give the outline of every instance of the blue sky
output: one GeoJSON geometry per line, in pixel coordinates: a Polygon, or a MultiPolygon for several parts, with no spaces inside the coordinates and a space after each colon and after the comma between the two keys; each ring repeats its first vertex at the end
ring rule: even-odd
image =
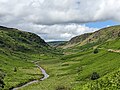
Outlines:
{"type": "Polygon", "coordinates": [[[96,22],[87,23],[85,25],[89,27],[96,28],[103,28],[109,26],[120,25],[120,22],[117,22],[110,20],[106,21],[96,22]]]}

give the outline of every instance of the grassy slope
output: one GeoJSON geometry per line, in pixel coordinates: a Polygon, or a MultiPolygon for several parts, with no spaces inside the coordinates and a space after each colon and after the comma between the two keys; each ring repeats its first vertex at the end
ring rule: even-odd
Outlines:
{"type": "Polygon", "coordinates": [[[4,88],[5,90],[25,83],[32,80],[36,79],[40,79],[42,76],[41,72],[40,71],[35,65],[34,63],[31,62],[41,59],[39,58],[47,55],[52,55],[52,53],[55,53],[55,50],[48,46],[48,44],[44,42],[41,38],[36,35],[35,34],[26,32],[20,31],[16,29],[4,27],[0,26],[0,70],[2,70],[5,74],[4,81],[5,85],[4,88]],[[15,69],[17,70],[15,73],[15,69]],[[50,53],[51,51],[51,54],[50,53]],[[38,56],[35,56],[36,55],[38,56]]]}
{"type": "Polygon", "coordinates": [[[103,77],[98,80],[90,82],[84,85],[83,88],[85,90],[119,90],[120,88],[120,70],[115,70],[115,71],[103,77]]]}
{"type": "Polygon", "coordinates": [[[115,49],[117,50],[120,49],[120,38],[116,38],[118,39],[108,41],[104,43],[100,46],[99,47],[99,48],[103,48],[112,49],[110,48],[115,49]]]}
{"type": "Polygon", "coordinates": [[[4,70],[5,75],[4,79],[5,87],[4,89],[6,89],[14,87],[26,82],[30,81],[31,80],[38,79],[42,77],[41,73],[38,68],[33,64],[35,63],[28,62],[31,60],[32,62],[32,57],[29,57],[25,54],[18,53],[16,54],[8,55],[0,54],[0,63],[1,61],[0,66],[0,68],[3,72],[4,70]],[[14,70],[16,67],[17,71],[15,73],[14,70]],[[23,57],[25,58],[20,58],[23,57]]]}
{"type": "Polygon", "coordinates": [[[1,37],[0,42],[0,48],[8,49],[11,50],[16,51],[27,52],[25,51],[29,52],[33,52],[38,51],[39,48],[39,54],[40,52],[44,53],[43,52],[48,50],[50,48],[47,43],[38,36],[32,33],[21,31],[18,30],[13,28],[0,27],[0,39],[1,37]]]}
{"type": "Polygon", "coordinates": [[[120,77],[119,79],[120,73],[119,74],[120,65],[120,53],[108,52],[108,49],[119,49],[120,41],[120,40],[118,37],[119,26],[115,26],[117,27],[107,28],[104,29],[108,31],[97,31],[102,33],[101,34],[104,34],[100,37],[103,38],[104,38],[106,34],[107,36],[105,39],[107,39],[106,42],[102,41],[102,43],[99,43],[101,39],[95,39],[95,42],[91,42],[83,45],[84,46],[79,45],[75,45],[75,46],[64,50],[66,55],[65,55],[62,57],[58,57],[55,59],[46,59],[46,61],[42,61],[40,62],[50,75],[50,77],[46,80],[42,82],[23,88],[22,90],[40,90],[38,89],[45,90],[60,90],[62,89],[56,89],[56,87],[63,88],[65,88],[63,90],[70,90],[68,89],[75,90],[105,90],[103,89],[112,90],[119,90],[120,88],[120,77]],[[97,72],[100,76],[100,79],[94,81],[90,80],[90,78],[93,72],[97,72]],[[97,46],[99,49],[99,53],[95,54],[93,53],[94,49],[92,48],[96,48],[97,46]],[[110,34],[110,36],[108,34],[112,32],[115,30],[114,35],[110,34]],[[110,37],[111,37],[113,38],[111,39],[110,37]],[[114,29],[117,28],[116,30],[114,29]],[[110,81],[110,85],[109,83],[110,81]]]}
{"type": "MultiPolygon", "coordinates": [[[[104,76],[109,77],[109,73],[111,77],[111,72],[115,72],[114,71],[119,69],[120,61],[120,55],[119,53],[115,53],[109,52],[106,50],[99,50],[99,53],[97,54],[93,54],[93,50],[91,49],[86,51],[77,53],[70,55],[65,56],[61,58],[59,57],[55,59],[49,59],[45,61],[42,60],[40,63],[47,71],[50,75],[50,77],[46,80],[42,82],[35,84],[34,84],[31,86],[26,87],[21,90],[55,90],[56,90],[56,87],[64,87],[68,88],[63,90],[69,90],[69,88],[73,90],[89,90],[85,88],[89,85],[86,83],[91,83],[93,86],[93,81],[91,80],[90,79],[91,74],[94,72],[100,73],[99,74],[101,78],[100,78],[101,80],[104,76]]],[[[110,89],[114,83],[112,83],[110,88],[108,87],[110,89]]],[[[90,87],[89,88],[90,90],[94,90],[90,87]]],[[[103,82],[105,81],[107,80],[103,80],[103,82]]],[[[94,86],[95,87],[97,84],[94,85],[94,86]]],[[[102,86],[100,90],[103,88],[102,86]]],[[[116,88],[115,86],[114,88],[116,88]]]]}
{"type": "MultiPolygon", "coordinates": [[[[117,53],[109,52],[106,50],[110,48],[113,49],[118,49],[120,44],[119,39],[119,38],[106,42],[102,44],[96,43],[89,43],[83,46],[80,46],[78,45],[69,49],[66,49],[65,51],[68,55],[61,56],[57,55],[54,54],[54,55],[48,53],[47,55],[41,54],[29,54],[31,55],[26,54],[18,54],[12,56],[14,57],[9,58],[9,55],[8,56],[4,54],[2,56],[3,60],[7,60],[8,57],[8,62],[10,58],[10,60],[9,65],[3,66],[4,71],[6,68],[6,73],[8,74],[4,79],[7,84],[6,83],[7,86],[6,87],[10,86],[8,85],[12,86],[11,83],[9,80],[24,80],[22,82],[31,78],[28,78],[33,76],[30,73],[31,71],[29,70],[34,70],[34,66],[33,63],[30,62],[26,62],[26,58],[25,58],[21,60],[21,58],[26,55],[28,61],[28,59],[32,61],[35,60],[35,61],[39,61],[39,64],[47,71],[50,76],[49,78],[44,81],[37,83],[31,85],[21,89],[22,90],[59,90],[61,88],[63,88],[63,90],[70,90],[68,89],[77,90],[88,90],[88,89],[92,90],[96,90],[97,89],[93,89],[99,84],[106,83],[106,81],[111,81],[109,80],[113,79],[113,83],[109,85],[110,84],[106,84],[108,90],[113,90],[110,88],[120,88],[116,86],[117,83],[119,87],[119,78],[117,78],[113,74],[118,75],[120,62],[120,53],[117,53]],[[28,73],[24,72],[17,73],[14,79],[11,75],[14,74],[13,69],[15,66],[19,68],[18,70],[22,67],[26,69],[27,68],[28,73]],[[99,79],[94,81],[90,80],[90,77],[93,72],[98,72],[101,78],[99,79]],[[100,49],[99,48],[99,53],[95,54],[93,54],[93,47],[96,47],[97,45],[100,49]],[[7,73],[8,72],[9,72],[8,68],[11,68],[10,70],[13,72],[7,73]],[[11,63],[13,60],[18,60],[13,63],[11,63]],[[21,76],[21,73],[23,74],[23,77],[18,77],[21,76]],[[106,77],[111,78],[106,80],[106,77]],[[12,68],[11,65],[11,64],[14,66],[12,68]],[[27,75],[31,75],[31,76],[28,77],[27,75]],[[18,57],[18,55],[22,56],[20,57],[18,57]],[[19,78],[23,78],[24,79],[19,79],[19,78]],[[23,67],[23,63],[25,64],[23,67]],[[109,45],[107,44],[110,43],[109,45]],[[3,58],[5,57],[6,59],[3,58]],[[19,60],[19,65],[18,63],[19,60]],[[94,87],[89,87],[92,86],[94,87]],[[60,88],[58,89],[55,88],[60,88]]],[[[100,87],[100,90],[105,88],[104,84],[100,87]]],[[[39,78],[35,73],[33,78],[39,78]]],[[[16,82],[14,81],[12,84],[16,85],[16,82]]],[[[17,85],[18,83],[21,81],[18,81],[17,85]]]]}
{"type": "Polygon", "coordinates": [[[120,37],[120,25],[116,26],[113,26],[101,29],[95,32],[81,35],[79,36],[77,36],[73,38],[65,44],[61,46],[61,47],[69,49],[82,46],[86,44],[99,44],[103,43],[107,41],[113,40],[119,37],[120,37]]]}

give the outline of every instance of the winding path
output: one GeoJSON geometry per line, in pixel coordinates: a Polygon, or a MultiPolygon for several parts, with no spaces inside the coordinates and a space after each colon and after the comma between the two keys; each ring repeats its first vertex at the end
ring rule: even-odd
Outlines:
{"type": "Polygon", "coordinates": [[[22,88],[30,85],[34,83],[36,83],[40,81],[42,81],[48,78],[49,76],[44,69],[37,64],[36,65],[40,70],[44,76],[44,77],[39,80],[37,80],[31,81],[21,86],[11,89],[12,90],[18,90],[22,88]]]}

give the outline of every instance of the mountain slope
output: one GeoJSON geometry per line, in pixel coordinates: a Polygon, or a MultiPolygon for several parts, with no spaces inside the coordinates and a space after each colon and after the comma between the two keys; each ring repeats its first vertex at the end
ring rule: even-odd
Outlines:
{"type": "Polygon", "coordinates": [[[3,27],[1,25],[0,30],[0,48],[9,49],[9,50],[18,51],[26,52],[27,51],[37,51],[38,48],[41,52],[41,50],[49,48],[49,46],[45,41],[35,34],[27,32],[16,30],[18,29],[3,27]]]}
{"type": "Polygon", "coordinates": [[[117,26],[113,26],[104,28],[92,33],[84,34],[73,38],[64,45],[60,47],[67,48],[71,47],[82,46],[88,44],[93,44],[93,43],[97,45],[98,44],[99,44],[112,40],[114,40],[120,37],[120,26],[119,25],[117,26]]]}
{"type": "MultiPolygon", "coordinates": [[[[93,33],[89,36],[84,37],[84,35],[80,36],[85,38],[77,41],[77,39],[72,39],[71,43],[67,44],[74,45],[69,48],[67,46],[67,48],[63,50],[65,54],[62,56],[58,58],[54,59],[46,59],[45,61],[41,61],[40,64],[42,63],[43,66],[48,70],[50,77],[50,78],[45,81],[38,84],[34,84],[34,85],[23,88],[23,90],[39,90],[44,88],[46,90],[62,90],[60,89],[67,90],[112,90],[119,90],[120,88],[120,79],[120,75],[119,71],[120,67],[120,52],[114,52],[112,52],[116,50],[115,49],[118,51],[120,46],[120,42],[119,33],[120,26],[115,26],[113,27],[105,28],[93,33]],[[98,77],[100,78],[94,79],[96,80],[91,79],[91,75],[92,77],[94,72],[96,72],[98,77]],[[96,52],[95,54],[95,50],[98,50],[97,54],[96,52]],[[109,49],[113,50],[113,51],[109,51],[109,49]],[[90,41],[88,40],[91,39],[90,41]]],[[[96,78],[96,74],[94,77],[96,78]]]]}
{"type": "MultiPolygon", "coordinates": [[[[10,47],[1,47],[2,54],[0,51],[0,70],[5,73],[4,82],[6,87],[2,90],[9,90],[9,89],[20,85],[32,80],[41,78],[42,76],[40,72],[37,71],[39,70],[35,67],[33,62],[36,62],[46,70],[50,76],[49,78],[44,81],[37,83],[35,83],[26,87],[22,88],[22,90],[57,90],[61,89],[68,90],[98,90],[106,89],[110,90],[117,89],[119,90],[119,78],[120,72],[119,74],[120,64],[120,53],[118,52],[113,52],[108,50],[110,49],[114,51],[114,49],[119,50],[120,46],[119,30],[120,26],[115,26],[113,27],[105,28],[93,33],[86,35],[87,36],[81,35],[80,41],[79,38],[72,42],[73,40],[68,44],[72,44],[73,46],[64,50],[60,49],[62,51],[64,51],[65,55],[55,54],[56,53],[52,54],[51,53],[56,51],[53,49],[49,49],[49,46],[45,46],[46,49],[42,48],[41,49],[37,48],[37,50],[34,46],[34,41],[29,51],[19,51],[10,47]],[[91,75],[92,77],[93,72],[95,72],[99,75],[99,79],[93,80],[91,80],[91,75]],[[46,55],[46,53],[42,53],[42,50],[49,51],[46,55]],[[98,52],[94,53],[94,48],[97,48],[98,52]],[[94,35],[98,32],[100,32],[96,37],[96,39],[94,35]],[[89,39],[93,39],[88,42],[89,39]],[[39,50],[41,50],[41,53],[39,53],[39,50]],[[38,52],[36,53],[34,55],[34,52],[38,52]],[[29,52],[33,51],[33,53],[29,52]],[[114,31],[114,35],[113,32],[111,31],[114,31]],[[100,89],[99,88],[98,86],[100,86],[100,89]],[[112,32],[112,34],[108,34],[111,33],[112,32]],[[114,28],[115,30],[112,29],[114,28]]],[[[22,42],[23,43],[28,47],[30,47],[29,44],[22,42]]],[[[19,41],[15,40],[19,43],[21,42],[19,41]]]]}
{"type": "Polygon", "coordinates": [[[21,31],[17,29],[0,26],[0,71],[3,71],[1,72],[0,73],[0,90],[1,90],[1,86],[2,88],[4,84],[4,89],[2,90],[10,90],[14,87],[20,86],[27,82],[37,79],[39,79],[43,76],[40,71],[35,65],[36,64],[32,63],[40,60],[44,60],[49,57],[51,58],[54,54],[57,56],[55,53],[60,53],[56,50],[48,45],[45,41],[35,34],[28,32],[21,31]],[[4,77],[3,75],[4,72],[4,77]]]}
{"type": "Polygon", "coordinates": [[[118,71],[115,70],[115,71],[111,73],[107,75],[106,75],[100,79],[99,80],[90,82],[84,85],[82,89],[85,90],[119,90],[120,88],[120,70],[116,70],[118,71]]]}
{"type": "Polygon", "coordinates": [[[83,41],[89,37],[92,33],[85,33],[87,34],[83,34],[79,36],[74,37],[68,42],[66,43],[69,44],[75,44],[83,42],[83,41]]]}

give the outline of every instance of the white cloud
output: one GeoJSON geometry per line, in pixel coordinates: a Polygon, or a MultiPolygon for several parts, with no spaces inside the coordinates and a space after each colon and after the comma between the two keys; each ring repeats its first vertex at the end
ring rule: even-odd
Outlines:
{"type": "Polygon", "coordinates": [[[47,41],[49,37],[50,41],[51,40],[56,38],[63,40],[63,36],[66,40],[71,37],[79,34],[82,33],[94,30],[88,27],[79,25],[80,24],[86,23],[89,22],[94,22],[98,21],[111,20],[120,21],[120,0],[0,0],[0,25],[4,25],[14,27],[23,29],[29,31],[29,30],[35,32],[40,35],[42,35],[47,41]],[[70,23],[77,23],[75,24],[68,24],[70,23]],[[52,36],[51,34],[52,32],[52,36]]]}
{"type": "Polygon", "coordinates": [[[74,24],[70,24],[62,25],[64,24],[59,25],[61,24],[57,25],[58,24],[54,25],[50,25],[52,26],[46,25],[39,25],[25,24],[23,25],[22,23],[20,26],[20,24],[16,27],[22,28],[24,27],[23,31],[24,30],[28,31],[33,32],[39,35],[47,41],[56,41],[60,40],[65,41],[63,40],[68,40],[77,35],[79,35],[85,33],[92,32],[98,30],[97,28],[90,28],[84,25],[74,24]]]}
{"type": "Polygon", "coordinates": [[[12,1],[6,0],[0,0],[0,16],[3,15],[7,18],[11,18],[10,20],[12,20],[18,18],[19,18],[24,21],[33,23],[38,24],[49,24],[66,23],[84,23],[94,21],[98,21],[110,19],[115,20],[120,20],[120,0],[10,0],[12,1]],[[12,18],[14,17],[16,17],[17,18],[12,18]]]}

